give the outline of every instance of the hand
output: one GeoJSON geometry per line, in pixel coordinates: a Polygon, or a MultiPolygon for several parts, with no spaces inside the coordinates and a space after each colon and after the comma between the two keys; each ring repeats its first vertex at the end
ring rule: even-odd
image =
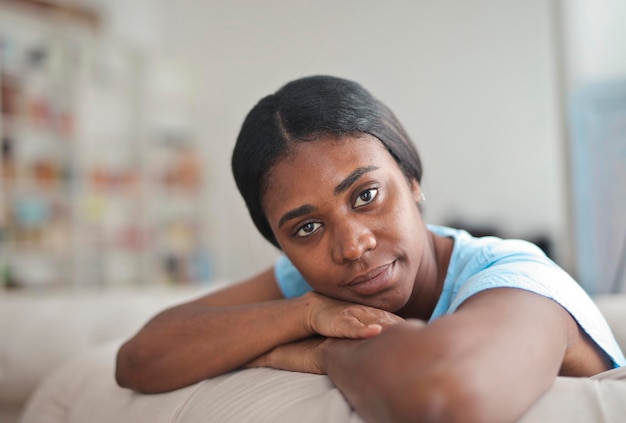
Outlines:
{"type": "Polygon", "coordinates": [[[269,367],[277,369],[308,373],[321,374],[325,374],[321,366],[321,345],[328,340],[323,337],[313,337],[287,344],[279,345],[272,350],[258,357],[245,365],[244,367],[250,368],[255,367],[269,367]]]}
{"type": "Polygon", "coordinates": [[[402,322],[402,318],[392,313],[372,307],[333,299],[314,292],[308,293],[309,307],[308,319],[306,323],[308,333],[337,338],[366,338],[377,335],[382,332],[383,328],[402,322]]]}
{"type": "MultiPolygon", "coordinates": [[[[291,343],[280,345],[268,352],[258,357],[245,365],[246,368],[259,367],[269,367],[284,370],[318,374],[326,374],[325,360],[332,360],[332,354],[336,353],[336,348],[358,348],[364,342],[369,342],[364,340],[362,341],[342,338],[329,338],[316,336],[291,343]]],[[[425,322],[414,319],[408,319],[405,324],[420,329],[426,326],[425,322]]]]}

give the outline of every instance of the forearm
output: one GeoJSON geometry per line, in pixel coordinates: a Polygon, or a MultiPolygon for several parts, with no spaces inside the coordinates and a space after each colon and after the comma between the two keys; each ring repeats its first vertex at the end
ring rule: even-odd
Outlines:
{"type": "Polygon", "coordinates": [[[323,345],[321,356],[321,366],[358,412],[366,421],[379,422],[428,421],[441,422],[511,422],[517,420],[523,413],[551,384],[558,371],[566,346],[566,337],[561,323],[568,316],[559,306],[546,299],[522,291],[508,290],[495,290],[482,294],[478,294],[453,315],[444,316],[426,327],[407,322],[390,328],[377,337],[361,341],[331,340],[323,345]]]}
{"type": "Polygon", "coordinates": [[[323,345],[321,356],[321,366],[365,421],[380,422],[393,422],[416,421],[431,421],[426,418],[434,413],[427,397],[433,392],[429,391],[427,378],[431,377],[428,371],[424,352],[421,353],[414,332],[421,329],[424,325],[417,322],[411,322],[394,327],[375,338],[364,340],[330,340],[323,345]]]}
{"type": "Polygon", "coordinates": [[[483,390],[474,388],[480,383],[462,362],[464,354],[471,354],[448,342],[446,338],[425,327],[422,322],[413,321],[393,327],[376,338],[361,341],[343,340],[328,340],[322,353],[322,367],[331,379],[365,421],[378,423],[393,422],[435,422],[440,423],[505,422],[510,420],[500,419],[502,415],[490,416],[485,412],[483,390]]]}
{"type": "Polygon", "coordinates": [[[308,304],[307,297],[298,299],[267,301],[263,303],[231,307],[210,307],[200,304],[191,303],[167,310],[153,318],[141,331],[120,348],[117,359],[116,377],[120,385],[144,392],[161,392],[176,389],[232,370],[279,345],[309,336],[305,323],[308,304]]]}

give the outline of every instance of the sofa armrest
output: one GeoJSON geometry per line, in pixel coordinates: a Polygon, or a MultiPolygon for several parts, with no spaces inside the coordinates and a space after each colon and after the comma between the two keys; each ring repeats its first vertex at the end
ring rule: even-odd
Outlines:
{"type": "Polygon", "coordinates": [[[626,294],[613,294],[609,295],[594,296],[594,300],[597,305],[609,324],[618,343],[623,351],[626,352],[626,294]]]}
{"type": "Polygon", "coordinates": [[[159,311],[175,303],[200,295],[208,287],[117,291],[76,292],[39,295],[35,293],[17,292],[0,296],[0,382],[0,405],[21,406],[35,388],[46,375],[68,358],[90,347],[110,340],[129,337],[141,327],[148,319],[159,311]]]}
{"type": "MultiPolygon", "coordinates": [[[[152,423],[243,422],[362,423],[360,418],[326,376],[261,368],[246,369],[226,374],[179,390],[157,395],[142,395],[116,386],[113,375],[115,354],[120,342],[116,342],[86,352],[58,369],[43,382],[27,405],[20,423],[84,423],[107,423],[112,421],[145,422],[152,423]]],[[[607,372],[604,379],[570,378],[558,377],[551,388],[531,407],[517,423],[615,423],[622,422],[626,411],[626,379],[626,367],[607,372]]]]}
{"type": "Polygon", "coordinates": [[[237,371],[203,381],[194,385],[163,394],[143,395],[117,386],[113,376],[115,354],[121,342],[113,342],[86,352],[57,369],[42,383],[26,406],[21,423],[85,423],[108,423],[114,421],[161,423],[222,422],[286,422],[310,423],[325,422],[334,423],[363,423],[326,376],[259,368],[237,371]]]}
{"type": "MultiPolygon", "coordinates": [[[[81,292],[56,296],[23,294],[0,296],[0,356],[0,405],[21,406],[44,377],[66,360],[89,347],[112,340],[120,342],[134,333],[152,316],[166,307],[201,295],[220,286],[214,285],[210,287],[199,287],[183,289],[143,290],[108,292],[81,292]]],[[[622,349],[626,351],[626,295],[607,295],[593,298],[607,319],[622,349]]],[[[557,381],[556,386],[567,386],[571,381],[557,381]]],[[[111,375],[109,382],[115,384],[111,375]]]]}

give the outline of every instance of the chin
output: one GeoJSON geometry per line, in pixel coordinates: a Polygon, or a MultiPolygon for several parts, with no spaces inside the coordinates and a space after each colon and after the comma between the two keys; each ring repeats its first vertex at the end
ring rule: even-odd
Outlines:
{"type": "Polygon", "coordinates": [[[371,304],[366,304],[373,307],[393,313],[396,313],[405,307],[408,301],[409,297],[392,291],[392,292],[385,293],[378,297],[371,298],[371,304]]]}

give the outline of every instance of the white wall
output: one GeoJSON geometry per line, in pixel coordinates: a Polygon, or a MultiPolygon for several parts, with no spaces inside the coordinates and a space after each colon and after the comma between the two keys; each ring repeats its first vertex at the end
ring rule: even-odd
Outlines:
{"type": "MultiPolygon", "coordinates": [[[[270,264],[276,252],[257,234],[235,189],[229,169],[230,155],[241,121],[255,102],[287,81],[303,75],[326,73],[358,80],[394,110],[416,142],[425,162],[424,186],[428,197],[427,220],[440,224],[451,218],[464,217],[471,223],[493,223],[504,228],[507,235],[522,236],[544,231],[562,246],[567,238],[562,151],[558,121],[557,85],[553,54],[551,8],[546,0],[345,1],[323,0],[312,2],[263,1],[212,1],[180,0],[176,2],[159,1],[161,47],[195,64],[199,70],[201,100],[199,107],[200,134],[207,147],[206,163],[210,173],[211,233],[219,278],[239,278],[270,264]]],[[[556,253],[565,257],[562,247],[556,253]]]]}
{"type": "Polygon", "coordinates": [[[444,224],[448,219],[462,217],[470,223],[491,223],[502,227],[508,236],[524,236],[546,231],[557,243],[557,258],[567,258],[568,233],[562,144],[560,138],[558,88],[553,41],[553,19],[549,0],[413,0],[384,2],[367,0],[270,1],[188,0],[133,1],[102,2],[112,20],[110,24],[117,32],[178,56],[195,65],[198,71],[198,109],[199,135],[206,144],[206,166],[209,174],[208,217],[219,278],[240,278],[269,265],[277,252],[257,234],[237,193],[230,172],[230,156],[241,121],[256,101],[291,79],[310,74],[330,73],[359,81],[390,106],[406,126],[423,157],[425,168],[424,188],[427,195],[427,221],[444,224]],[[138,18],[145,30],[131,29],[128,24],[138,18]]]}

